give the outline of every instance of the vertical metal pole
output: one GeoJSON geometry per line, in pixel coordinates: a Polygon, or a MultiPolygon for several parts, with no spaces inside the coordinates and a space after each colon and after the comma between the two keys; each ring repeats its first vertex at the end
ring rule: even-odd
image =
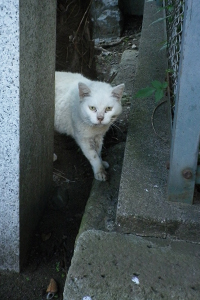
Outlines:
{"type": "Polygon", "coordinates": [[[171,201],[176,201],[189,204],[192,204],[197,166],[198,151],[199,147],[200,125],[200,0],[185,0],[185,10],[182,37],[182,47],[180,60],[175,112],[174,123],[172,133],[172,138],[170,162],[170,167],[168,185],[168,199],[171,201]]]}

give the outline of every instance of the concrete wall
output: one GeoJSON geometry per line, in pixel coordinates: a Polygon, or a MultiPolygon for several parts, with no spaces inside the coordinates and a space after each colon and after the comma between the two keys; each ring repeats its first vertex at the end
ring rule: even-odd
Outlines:
{"type": "Polygon", "coordinates": [[[26,258],[26,254],[29,247],[33,232],[41,215],[51,190],[52,176],[53,132],[54,100],[55,41],[56,17],[56,0],[31,1],[22,0],[12,0],[6,1],[0,0],[0,20],[1,36],[0,45],[1,49],[0,58],[0,71],[1,75],[0,88],[0,135],[1,139],[0,152],[0,268],[18,271],[26,258]]]}

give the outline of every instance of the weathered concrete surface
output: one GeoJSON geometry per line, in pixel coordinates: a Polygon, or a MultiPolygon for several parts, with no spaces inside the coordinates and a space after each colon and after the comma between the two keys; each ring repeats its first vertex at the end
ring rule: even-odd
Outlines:
{"type": "Polygon", "coordinates": [[[136,72],[138,60],[138,51],[136,50],[125,50],[122,55],[118,70],[117,69],[117,74],[112,83],[112,85],[117,85],[123,83],[125,83],[124,95],[128,95],[128,96],[132,97],[133,93],[133,86],[135,79],[136,72]]]}
{"type": "MultiPolygon", "coordinates": [[[[167,201],[166,189],[168,172],[166,165],[169,158],[170,123],[168,113],[167,103],[161,106],[156,110],[154,117],[156,131],[165,141],[158,137],[153,130],[151,117],[155,107],[155,101],[153,97],[145,99],[133,99],[129,120],[129,125],[119,195],[116,221],[120,232],[131,233],[154,236],[165,236],[169,234],[178,238],[196,241],[200,241],[199,231],[200,229],[200,209],[199,205],[188,206],[176,203],[172,203],[167,201]]],[[[160,51],[160,45],[165,38],[165,29],[163,23],[150,24],[162,16],[162,12],[158,13],[156,5],[151,2],[145,3],[145,7],[137,71],[134,87],[134,93],[140,89],[149,86],[152,80],[165,81],[165,72],[167,65],[165,51],[160,51]]]]}
{"type": "Polygon", "coordinates": [[[79,238],[77,242],[71,266],[69,270],[65,287],[64,296],[64,300],[100,300],[104,299],[109,300],[141,300],[148,299],[161,300],[178,299],[197,300],[200,296],[200,283],[199,285],[200,271],[199,265],[200,261],[200,245],[189,244],[184,242],[142,238],[132,235],[128,235],[113,233],[107,233],[100,231],[90,230],[83,233],[79,238]]]}
{"type": "Polygon", "coordinates": [[[52,157],[53,153],[54,113],[54,87],[56,8],[56,0],[32,1],[28,2],[24,0],[19,1],[9,0],[1,4],[0,16],[1,38],[0,69],[1,73],[0,88],[1,93],[0,102],[0,133],[1,137],[0,156],[0,268],[18,271],[26,258],[26,254],[36,226],[51,191],[52,181],[52,157]]]}
{"type": "Polygon", "coordinates": [[[109,181],[105,182],[94,180],[89,199],[88,199],[84,214],[79,231],[79,236],[83,232],[90,229],[94,229],[108,231],[114,231],[115,227],[116,208],[118,199],[118,193],[121,175],[122,164],[125,145],[125,143],[120,143],[115,146],[110,148],[108,151],[108,155],[105,159],[109,162],[110,166],[109,171],[109,181]]]}

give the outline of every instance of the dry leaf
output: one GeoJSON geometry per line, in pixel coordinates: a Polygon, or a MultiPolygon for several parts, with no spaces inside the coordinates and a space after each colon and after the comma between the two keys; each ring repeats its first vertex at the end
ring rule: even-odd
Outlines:
{"type": "Polygon", "coordinates": [[[46,292],[49,293],[57,293],[58,289],[56,281],[52,278],[51,277],[50,282],[47,288],[46,292]]]}

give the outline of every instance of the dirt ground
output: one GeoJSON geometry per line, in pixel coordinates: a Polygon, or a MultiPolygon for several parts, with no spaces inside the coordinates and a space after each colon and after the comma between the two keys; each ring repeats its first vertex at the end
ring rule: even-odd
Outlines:
{"type": "MultiPolygon", "coordinates": [[[[46,290],[51,278],[54,278],[58,286],[58,291],[53,298],[58,299],[62,299],[63,289],[73,253],[74,244],[79,228],[84,209],[90,192],[93,179],[93,173],[90,165],[72,138],[55,133],[55,147],[54,152],[58,155],[58,160],[54,163],[53,186],[53,194],[47,206],[42,219],[35,233],[29,255],[28,261],[20,274],[8,272],[0,272],[0,299],[21,300],[37,300],[46,299],[46,290]]],[[[91,78],[96,78],[105,81],[111,81],[113,76],[112,69],[117,70],[123,51],[134,47],[138,48],[142,19],[137,17],[132,17],[126,16],[123,34],[124,39],[117,45],[109,47],[104,44],[100,45],[103,49],[105,45],[106,51],[96,50],[93,60],[89,68],[87,63],[83,64],[83,56],[79,57],[72,48],[74,45],[63,47],[63,34],[61,25],[65,23],[64,13],[67,11],[62,6],[65,1],[60,1],[60,7],[58,11],[60,28],[58,25],[57,44],[57,70],[66,70],[76,72],[81,72],[80,67],[82,68],[83,74],[91,78]],[[67,50],[67,61],[63,59],[66,55],[67,50]]],[[[124,142],[126,138],[128,119],[127,109],[116,123],[116,127],[112,127],[106,135],[103,150],[103,156],[106,155],[106,150],[117,143],[124,142]]],[[[77,22],[72,23],[64,34],[69,37],[71,33],[76,32],[77,22]]],[[[90,54],[88,49],[88,54],[84,58],[84,62],[88,61],[90,54]]],[[[127,101],[126,106],[131,105],[127,101]]],[[[83,12],[86,7],[82,7],[83,12]]]]}

